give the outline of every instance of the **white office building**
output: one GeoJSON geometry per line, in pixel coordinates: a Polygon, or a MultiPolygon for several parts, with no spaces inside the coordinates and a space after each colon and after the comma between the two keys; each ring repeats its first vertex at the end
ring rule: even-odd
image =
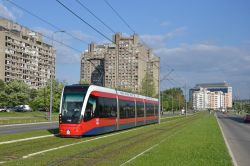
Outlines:
{"type": "Polygon", "coordinates": [[[209,108],[209,91],[206,90],[208,89],[202,88],[201,87],[200,91],[195,91],[193,94],[193,105],[194,109],[199,110],[205,109],[209,108]]]}
{"type": "Polygon", "coordinates": [[[232,108],[232,88],[228,83],[224,82],[222,83],[197,84],[194,88],[190,89],[190,98],[192,101],[194,110],[195,109],[205,109],[209,108],[217,110],[222,109],[232,108]]]}

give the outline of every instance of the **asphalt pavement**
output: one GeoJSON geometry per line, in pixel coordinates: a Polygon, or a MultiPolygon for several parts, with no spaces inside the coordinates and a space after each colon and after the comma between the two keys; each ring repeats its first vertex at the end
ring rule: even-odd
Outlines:
{"type": "Polygon", "coordinates": [[[249,166],[250,164],[250,124],[247,124],[243,122],[243,117],[237,116],[238,115],[223,114],[219,112],[220,113],[217,113],[218,120],[222,128],[225,138],[228,143],[229,147],[229,149],[232,153],[235,166],[249,166]]]}
{"type": "Polygon", "coordinates": [[[43,122],[41,123],[24,124],[12,125],[4,125],[0,126],[0,135],[11,134],[25,132],[40,130],[47,130],[54,129],[58,128],[58,122],[43,122]]]}

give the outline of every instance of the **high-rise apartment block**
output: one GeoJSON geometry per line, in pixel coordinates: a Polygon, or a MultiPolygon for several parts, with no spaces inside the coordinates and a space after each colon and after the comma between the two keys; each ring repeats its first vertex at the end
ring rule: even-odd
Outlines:
{"type": "Polygon", "coordinates": [[[153,55],[152,51],[140,43],[139,42],[139,38],[136,34],[128,37],[123,37],[120,33],[116,33],[118,34],[113,35],[113,43],[107,44],[97,45],[93,43],[90,44],[88,49],[82,54],[81,61],[81,79],[95,84],[113,88],[128,89],[137,92],[140,90],[142,81],[145,77],[147,73],[154,83],[155,87],[155,91],[158,92],[158,88],[159,70],[160,59],[153,55]]]}
{"type": "Polygon", "coordinates": [[[190,96],[193,104],[193,108],[196,109],[224,109],[231,108],[232,106],[232,87],[228,85],[230,84],[224,83],[214,83],[210,84],[197,84],[194,88],[190,89],[190,96]]]}
{"type": "Polygon", "coordinates": [[[22,80],[33,88],[37,88],[41,87],[45,85],[48,79],[55,78],[55,51],[52,46],[43,42],[41,34],[33,31],[16,23],[6,19],[0,18],[0,79],[7,82],[13,80],[22,80]]]}

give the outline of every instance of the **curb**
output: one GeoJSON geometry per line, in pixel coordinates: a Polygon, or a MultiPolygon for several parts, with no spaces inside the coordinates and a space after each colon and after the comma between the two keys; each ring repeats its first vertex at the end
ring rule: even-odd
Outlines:
{"type": "Polygon", "coordinates": [[[0,125],[0,127],[5,127],[18,126],[32,125],[39,124],[43,124],[54,123],[58,123],[58,121],[54,121],[50,122],[45,122],[31,123],[25,123],[19,124],[5,125],[0,125]]]}

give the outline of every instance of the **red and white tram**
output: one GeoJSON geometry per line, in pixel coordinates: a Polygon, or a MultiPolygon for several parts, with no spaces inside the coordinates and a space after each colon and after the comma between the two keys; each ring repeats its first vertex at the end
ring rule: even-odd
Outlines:
{"type": "Polygon", "coordinates": [[[60,107],[59,122],[59,131],[61,136],[74,136],[93,135],[125,129],[134,127],[158,122],[158,99],[143,96],[125,92],[119,91],[113,89],[92,85],[72,85],[68,86],[65,86],[62,94],[60,107]]]}

